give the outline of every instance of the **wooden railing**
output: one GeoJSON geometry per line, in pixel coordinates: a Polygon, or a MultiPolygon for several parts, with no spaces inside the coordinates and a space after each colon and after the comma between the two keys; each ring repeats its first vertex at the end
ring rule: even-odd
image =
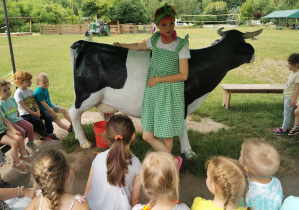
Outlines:
{"type": "Polygon", "coordinates": [[[40,33],[43,34],[50,34],[69,35],[84,34],[86,30],[90,30],[90,26],[86,25],[80,25],[82,24],[74,25],[59,25],[61,24],[55,25],[45,25],[39,24],[40,28],[40,33]]]}
{"type": "MultiPolygon", "coordinates": [[[[90,26],[86,24],[82,25],[81,24],[75,25],[59,25],[61,24],[55,25],[45,25],[39,24],[40,28],[40,33],[43,34],[50,34],[55,35],[53,34],[62,35],[68,35],[85,34],[85,31],[90,30],[90,26]]],[[[115,35],[121,34],[136,33],[152,33],[152,26],[150,25],[143,25],[123,24],[118,24],[116,25],[110,25],[110,34],[115,35]]]]}

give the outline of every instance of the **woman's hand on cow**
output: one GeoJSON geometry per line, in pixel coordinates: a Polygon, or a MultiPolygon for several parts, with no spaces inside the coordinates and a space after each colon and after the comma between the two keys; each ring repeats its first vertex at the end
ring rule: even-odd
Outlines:
{"type": "Polygon", "coordinates": [[[151,77],[148,81],[147,83],[150,88],[159,83],[159,77],[151,77]]]}

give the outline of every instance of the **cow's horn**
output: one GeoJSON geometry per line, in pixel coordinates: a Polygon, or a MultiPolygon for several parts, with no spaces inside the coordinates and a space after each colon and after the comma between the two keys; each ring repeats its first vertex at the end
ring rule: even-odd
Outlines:
{"type": "Polygon", "coordinates": [[[221,31],[225,28],[223,27],[222,27],[218,29],[217,32],[218,35],[222,36],[223,32],[221,31]]]}
{"type": "Polygon", "coordinates": [[[253,32],[247,32],[243,34],[243,38],[245,39],[252,38],[256,36],[257,36],[262,33],[263,29],[258,30],[253,32]]]}

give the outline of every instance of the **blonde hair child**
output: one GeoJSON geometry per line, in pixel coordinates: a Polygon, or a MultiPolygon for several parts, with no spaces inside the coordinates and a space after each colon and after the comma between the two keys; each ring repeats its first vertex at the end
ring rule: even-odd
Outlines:
{"type": "MultiPolygon", "coordinates": [[[[43,73],[38,73],[35,75],[35,79],[38,86],[34,92],[34,96],[42,115],[47,115],[53,121],[61,128],[71,133],[73,129],[71,119],[68,113],[67,109],[64,108],[52,103],[50,99],[50,97],[48,89],[50,83],[47,74],[43,73]],[[69,121],[70,125],[69,127],[64,123],[57,117],[56,113],[62,113],[67,121],[69,121]]],[[[55,133],[50,133],[48,130],[49,134],[47,137],[47,140],[57,141],[60,139],[58,138],[57,138],[55,133]]]]}
{"type": "Polygon", "coordinates": [[[122,115],[115,115],[106,123],[106,130],[107,138],[111,144],[111,148],[97,155],[93,162],[85,191],[85,195],[87,198],[91,209],[122,209],[127,210],[131,209],[134,205],[139,203],[140,191],[140,175],[141,164],[137,157],[134,156],[130,151],[130,144],[135,138],[135,128],[132,121],[128,116],[122,115]]]}
{"type": "Polygon", "coordinates": [[[190,208],[184,204],[177,204],[179,197],[179,174],[177,166],[176,159],[171,154],[164,152],[154,152],[147,154],[142,164],[141,175],[141,182],[145,193],[150,200],[148,204],[144,205],[138,204],[131,210],[153,210],[157,209],[170,210],[190,210],[190,208]]]}
{"type": "Polygon", "coordinates": [[[206,164],[207,168],[207,177],[206,184],[209,190],[214,196],[214,200],[206,200],[200,197],[195,198],[192,206],[190,210],[218,210],[222,209],[227,210],[244,210],[249,208],[242,207],[238,205],[239,200],[246,197],[246,195],[248,188],[248,176],[244,168],[235,160],[221,156],[216,157],[212,157],[206,164]]]}
{"type": "Polygon", "coordinates": [[[26,209],[31,210],[38,209],[40,210],[45,209],[60,210],[64,209],[85,210],[89,210],[89,205],[85,198],[77,194],[76,196],[69,193],[72,182],[72,172],[68,163],[66,159],[62,153],[54,149],[49,149],[38,156],[33,163],[32,178],[34,185],[34,189],[37,190],[37,195],[29,205],[26,209]]]}
{"type": "Polygon", "coordinates": [[[280,164],[280,158],[279,154],[275,148],[271,145],[263,140],[255,139],[248,139],[243,142],[242,146],[241,155],[239,159],[241,165],[243,165],[245,169],[248,173],[250,178],[249,185],[249,190],[247,194],[246,201],[247,205],[256,209],[269,209],[273,210],[280,209],[284,195],[283,194],[281,185],[280,180],[272,176],[278,171],[280,164]]]}

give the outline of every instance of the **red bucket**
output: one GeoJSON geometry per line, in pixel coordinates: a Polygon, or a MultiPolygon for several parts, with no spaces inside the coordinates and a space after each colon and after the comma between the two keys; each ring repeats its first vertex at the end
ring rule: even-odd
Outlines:
{"type": "Polygon", "coordinates": [[[102,135],[106,129],[106,125],[107,121],[101,121],[94,123],[94,127],[96,142],[97,147],[104,148],[108,148],[109,146],[109,142],[106,138],[105,139],[102,135]]]}

